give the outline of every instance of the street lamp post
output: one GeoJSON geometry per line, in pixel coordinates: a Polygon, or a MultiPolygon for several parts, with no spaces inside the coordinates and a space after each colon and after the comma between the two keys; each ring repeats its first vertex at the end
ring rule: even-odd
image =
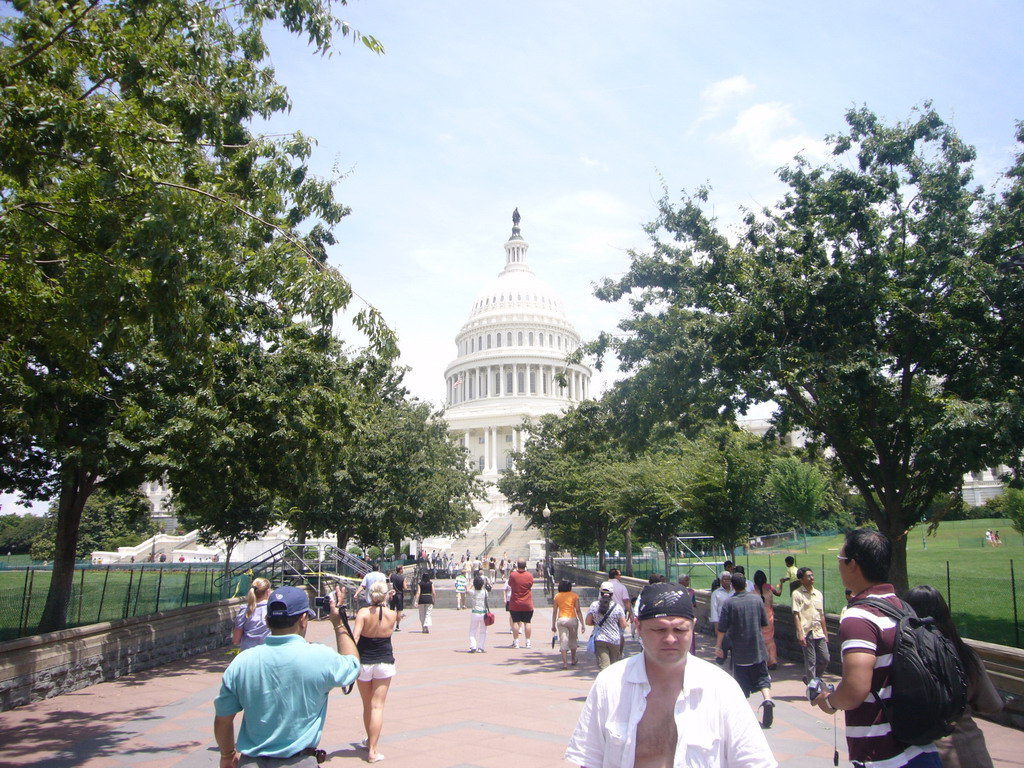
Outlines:
{"type": "Polygon", "coordinates": [[[542,512],[545,522],[545,544],[544,548],[545,580],[545,594],[547,593],[547,589],[550,579],[551,560],[550,553],[550,521],[551,511],[547,503],[542,512]]]}

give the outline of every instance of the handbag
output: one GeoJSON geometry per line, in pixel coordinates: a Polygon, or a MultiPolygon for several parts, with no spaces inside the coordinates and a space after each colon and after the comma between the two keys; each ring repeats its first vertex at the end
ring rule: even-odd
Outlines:
{"type": "Polygon", "coordinates": [[[489,626],[495,624],[495,615],[489,609],[487,602],[486,593],[485,595],[485,608],[486,612],[483,618],[483,622],[485,626],[489,626]]]}

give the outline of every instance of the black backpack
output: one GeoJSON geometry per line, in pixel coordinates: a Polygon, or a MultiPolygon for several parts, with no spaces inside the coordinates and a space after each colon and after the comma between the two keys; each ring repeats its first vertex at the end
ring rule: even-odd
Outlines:
{"type": "Polygon", "coordinates": [[[950,734],[956,722],[964,713],[967,703],[967,682],[965,670],[955,645],[938,628],[931,617],[919,618],[911,607],[904,602],[902,610],[887,600],[877,598],[865,598],[851,602],[850,606],[868,604],[898,623],[890,674],[891,696],[888,700],[879,698],[877,691],[871,691],[881,705],[890,724],[892,734],[900,742],[913,745],[925,745],[950,734]]]}

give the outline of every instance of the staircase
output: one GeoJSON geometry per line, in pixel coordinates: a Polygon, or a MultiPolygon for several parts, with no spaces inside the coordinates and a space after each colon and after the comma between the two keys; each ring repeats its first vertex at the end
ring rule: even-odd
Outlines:
{"type": "Polygon", "coordinates": [[[490,520],[482,530],[470,532],[452,543],[451,550],[458,555],[464,554],[468,548],[473,556],[483,555],[496,557],[500,561],[503,553],[507,553],[510,559],[515,560],[521,557],[529,560],[530,554],[529,541],[545,538],[543,531],[528,526],[527,518],[515,512],[508,515],[498,516],[490,520]]]}
{"type": "Polygon", "coordinates": [[[360,579],[370,571],[370,564],[359,558],[332,545],[310,545],[285,542],[268,549],[253,559],[235,566],[227,573],[220,576],[217,583],[247,575],[267,578],[273,584],[282,584],[288,582],[313,586],[319,592],[324,580],[337,581],[345,579],[360,579]]]}

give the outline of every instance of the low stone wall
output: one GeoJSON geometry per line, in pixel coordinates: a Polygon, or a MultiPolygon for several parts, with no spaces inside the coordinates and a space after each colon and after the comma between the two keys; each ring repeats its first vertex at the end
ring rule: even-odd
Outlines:
{"type": "MultiPolygon", "coordinates": [[[[1004,698],[1005,708],[1003,712],[987,719],[1024,730],[1024,650],[975,640],[964,640],[979,654],[993,682],[1004,698]]],[[[803,659],[802,649],[798,642],[788,591],[774,603],[776,648],[780,659],[801,663],[803,659]]],[[[575,584],[598,585],[608,577],[606,573],[581,569],[561,563],[556,563],[556,577],[571,579],[575,584]]],[[[839,616],[829,613],[826,617],[828,628],[831,659],[829,671],[837,675],[841,674],[841,655],[838,640],[839,616]]],[[[711,642],[712,628],[708,618],[710,590],[697,590],[697,632],[709,638],[703,642],[711,642]]],[[[647,582],[641,579],[621,577],[634,601],[647,582]]]]}
{"type": "Polygon", "coordinates": [[[142,617],[113,621],[8,641],[0,644],[0,711],[54,696],[200,653],[229,644],[233,617],[241,600],[236,598],[214,603],[174,610],[142,617]]]}

